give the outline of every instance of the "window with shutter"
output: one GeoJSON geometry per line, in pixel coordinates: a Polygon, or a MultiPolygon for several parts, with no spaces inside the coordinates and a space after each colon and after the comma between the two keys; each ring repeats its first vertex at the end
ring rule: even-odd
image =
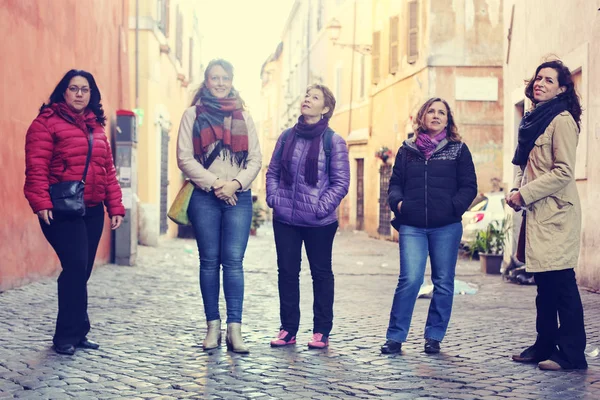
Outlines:
{"type": "Polygon", "coordinates": [[[343,80],[342,74],[342,70],[341,66],[337,66],[335,72],[335,97],[339,105],[340,104],[341,104],[342,85],[343,83],[342,78],[343,80]]]}
{"type": "Polygon", "coordinates": [[[319,31],[320,32],[323,27],[323,0],[319,0],[317,6],[317,31],[319,31]]]}
{"type": "Polygon", "coordinates": [[[366,58],[364,54],[361,55],[360,66],[360,72],[361,70],[360,77],[361,75],[360,84],[360,97],[361,99],[365,97],[365,69],[366,71],[365,60],[366,58]]]}
{"type": "Polygon", "coordinates": [[[398,32],[399,18],[398,16],[390,17],[389,49],[389,73],[394,74],[398,71],[399,57],[399,46],[398,39],[399,35],[398,32]]]}
{"type": "Polygon", "coordinates": [[[380,77],[380,70],[379,66],[380,60],[380,32],[374,32],[372,42],[372,51],[371,55],[372,61],[372,80],[373,84],[378,84],[380,77]]]}
{"type": "Polygon", "coordinates": [[[177,5],[176,18],[177,25],[176,26],[176,57],[181,63],[183,59],[183,16],[179,9],[179,5],[177,5]]]}
{"type": "Polygon", "coordinates": [[[190,83],[191,82],[193,82],[194,72],[194,61],[193,57],[194,49],[194,41],[193,37],[190,37],[189,40],[189,74],[188,74],[190,83]]]}
{"type": "Polygon", "coordinates": [[[167,38],[169,35],[169,20],[170,0],[158,0],[157,5],[157,23],[158,27],[163,33],[167,38]]]}
{"type": "Polygon", "coordinates": [[[409,63],[414,63],[418,58],[418,1],[411,1],[408,3],[409,9],[408,39],[407,50],[407,58],[409,63]]]}

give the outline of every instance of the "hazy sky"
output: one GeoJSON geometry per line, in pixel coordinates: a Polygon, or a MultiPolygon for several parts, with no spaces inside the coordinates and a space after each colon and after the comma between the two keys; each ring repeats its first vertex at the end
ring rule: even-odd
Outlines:
{"type": "Polygon", "coordinates": [[[202,47],[202,60],[205,66],[212,58],[225,58],[234,65],[235,73],[233,84],[240,92],[250,110],[258,110],[261,83],[260,78],[260,68],[269,55],[273,53],[281,39],[281,34],[293,4],[295,0],[198,0],[198,10],[200,31],[203,36],[202,47]]]}

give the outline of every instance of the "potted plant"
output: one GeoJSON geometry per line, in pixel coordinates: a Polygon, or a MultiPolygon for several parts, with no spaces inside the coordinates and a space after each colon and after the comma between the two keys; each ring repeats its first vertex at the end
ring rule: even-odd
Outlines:
{"type": "Polygon", "coordinates": [[[383,161],[383,163],[387,163],[388,159],[393,156],[393,154],[391,150],[386,146],[382,146],[379,150],[375,152],[375,156],[383,161]]]}
{"type": "Polygon", "coordinates": [[[488,225],[486,229],[478,231],[474,240],[469,245],[469,252],[471,257],[478,252],[482,272],[489,274],[500,274],[505,246],[510,225],[510,221],[506,218],[501,222],[497,221],[493,221],[488,225]]]}
{"type": "Polygon", "coordinates": [[[253,236],[255,236],[258,228],[264,223],[265,219],[264,214],[264,210],[258,201],[258,196],[252,196],[252,210],[253,214],[252,215],[252,219],[250,233],[253,236]]]}

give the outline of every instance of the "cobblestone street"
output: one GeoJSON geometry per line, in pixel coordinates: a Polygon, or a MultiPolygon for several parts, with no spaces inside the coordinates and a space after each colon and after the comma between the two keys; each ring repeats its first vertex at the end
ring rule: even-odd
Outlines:
{"type": "MultiPolygon", "coordinates": [[[[48,279],[0,294],[0,398],[55,399],[245,399],[263,398],[290,399],[337,399],[378,397],[396,399],[600,399],[600,359],[590,354],[588,371],[562,372],[542,372],[534,366],[513,363],[508,356],[530,345],[535,339],[535,287],[510,284],[501,281],[500,277],[480,274],[478,261],[460,260],[457,278],[480,286],[477,295],[456,295],[451,324],[439,355],[425,355],[422,336],[429,299],[418,299],[411,334],[402,354],[397,356],[381,356],[379,349],[383,343],[398,270],[397,243],[374,240],[361,233],[344,232],[339,234],[334,245],[334,270],[336,278],[335,318],[329,350],[309,350],[306,345],[311,335],[312,321],[312,290],[308,265],[302,265],[302,318],[297,346],[273,350],[268,343],[277,333],[279,322],[275,249],[271,229],[264,227],[250,240],[245,262],[246,288],[243,332],[252,354],[245,356],[228,353],[225,348],[203,353],[201,344],[206,327],[198,284],[197,250],[193,240],[164,240],[158,248],[138,247],[138,267],[101,266],[96,269],[89,284],[91,330],[89,338],[100,343],[100,350],[79,350],[73,357],[56,355],[50,347],[57,307],[55,279],[48,279]]],[[[600,345],[600,311],[598,295],[582,290],[590,352],[600,345]]]]}

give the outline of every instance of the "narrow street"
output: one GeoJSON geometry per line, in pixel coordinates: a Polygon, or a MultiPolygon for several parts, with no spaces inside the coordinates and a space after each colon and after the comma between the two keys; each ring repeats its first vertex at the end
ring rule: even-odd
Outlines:
{"type": "Polygon", "coordinates": [[[532,343],[535,337],[535,287],[504,283],[499,276],[486,276],[480,273],[478,261],[460,260],[457,279],[480,286],[476,295],[456,295],[451,325],[440,354],[431,356],[422,352],[422,336],[429,299],[418,299],[411,334],[401,356],[382,356],[378,350],[383,342],[398,271],[397,243],[369,239],[364,233],[343,232],[338,235],[334,247],[334,269],[336,276],[335,320],[329,350],[309,350],[306,345],[312,329],[312,290],[308,265],[302,265],[302,320],[297,346],[283,349],[271,349],[268,342],[277,334],[279,319],[275,249],[271,229],[264,225],[250,241],[245,261],[246,281],[244,332],[252,354],[245,356],[228,353],[224,348],[206,353],[201,348],[205,325],[198,283],[197,250],[193,240],[164,240],[158,248],[138,247],[138,267],[103,266],[96,269],[89,284],[91,330],[89,338],[100,343],[100,350],[79,350],[74,357],[56,355],[50,348],[57,306],[55,279],[47,279],[0,294],[0,398],[53,399],[338,399],[379,397],[389,399],[600,399],[600,361],[591,351],[600,345],[598,295],[582,290],[587,328],[590,369],[582,372],[542,372],[534,366],[513,363],[508,356],[532,343]]]}

